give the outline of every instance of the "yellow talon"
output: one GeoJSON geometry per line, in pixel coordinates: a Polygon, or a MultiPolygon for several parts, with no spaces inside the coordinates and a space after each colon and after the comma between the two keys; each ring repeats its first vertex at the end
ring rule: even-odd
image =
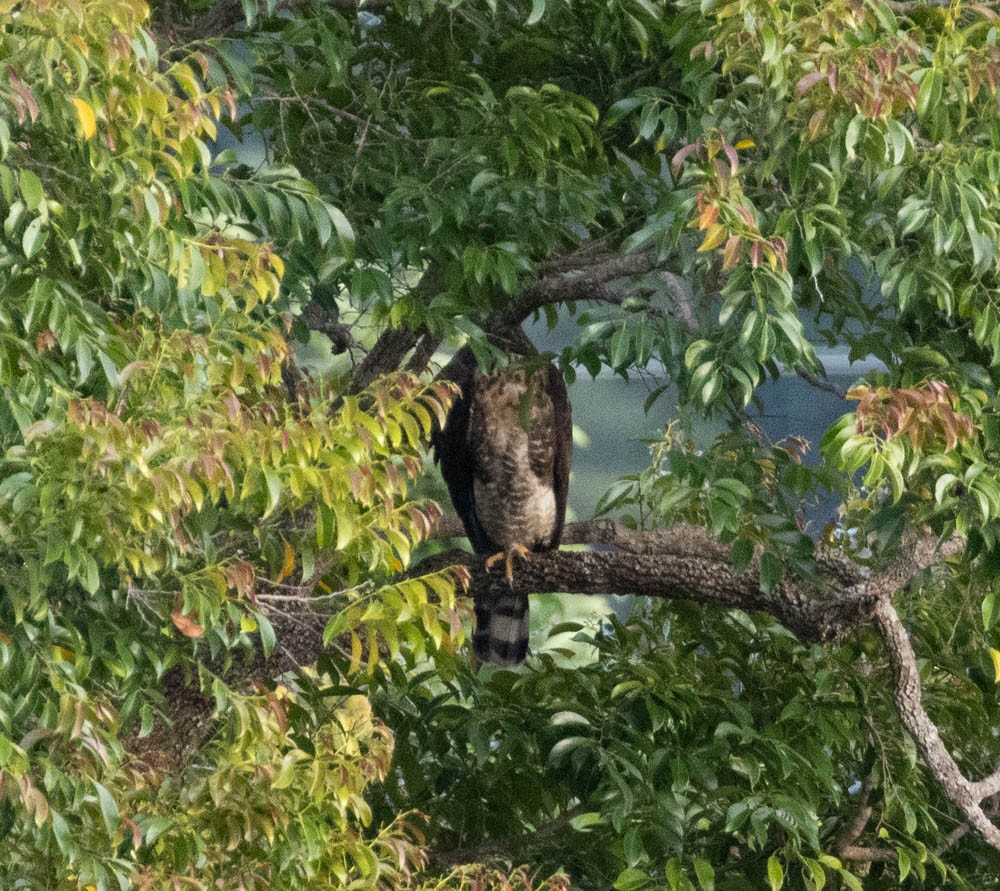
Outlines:
{"type": "Polygon", "coordinates": [[[508,583],[513,587],[513,559],[515,555],[520,556],[523,560],[528,561],[530,552],[528,548],[519,544],[514,544],[504,551],[501,551],[488,557],[485,562],[486,571],[489,572],[493,565],[503,559],[506,567],[505,574],[508,583]]]}

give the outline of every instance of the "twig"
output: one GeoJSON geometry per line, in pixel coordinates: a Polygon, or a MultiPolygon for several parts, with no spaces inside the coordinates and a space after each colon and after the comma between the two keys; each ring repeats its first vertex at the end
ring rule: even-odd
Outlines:
{"type": "Polygon", "coordinates": [[[838,856],[842,860],[860,862],[896,862],[898,858],[896,851],[891,849],[881,848],[860,847],[851,845],[841,849],[838,856]]]}
{"type": "Polygon", "coordinates": [[[798,376],[812,386],[823,391],[831,394],[841,399],[845,398],[845,391],[840,389],[805,369],[801,367],[796,367],[795,371],[798,376]]]}

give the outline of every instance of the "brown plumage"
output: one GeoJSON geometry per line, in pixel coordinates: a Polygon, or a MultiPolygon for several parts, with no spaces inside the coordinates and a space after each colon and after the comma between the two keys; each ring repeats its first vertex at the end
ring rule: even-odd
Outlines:
{"type": "MultiPolygon", "coordinates": [[[[565,518],[572,447],[571,413],[564,380],[553,366],[534,357],[485,375],[477,372],[469,354],[458,376],[463,395],[453,405],[445,427],[435,441],[436,456],[453,502],[476,554],[505,555],[509,579],[513,554],[553,549],[559,545],[565,518]]],[[[476,625],[473,640],[474,653],[482,660],[509,666],[518,664],[526,657],[528,642],[528,599],[512,589],[510,593],[475,603],[476,625]]]]}

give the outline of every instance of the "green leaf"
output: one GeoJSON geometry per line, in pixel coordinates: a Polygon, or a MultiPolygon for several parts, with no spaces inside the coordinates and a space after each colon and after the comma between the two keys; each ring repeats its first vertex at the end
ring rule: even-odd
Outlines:
{"type": "Polygon", "coordinates": [[[93,779],[93,784],[97,793],[100,810],[108,835],[112,837],[114,836],[119,824],[119,813],[117,805],[113,797],[104,785],[93,779]]]}
{"type": "Polygon", "coordinates": [[[42,249],[46,241],[48,233],[46,226],[46,221],[41,217],[36,217],[28,224],[22,237],[22,249],[26,258],[30,260],[42,249]]]}
{"type": "Polygon", "coordinates": [[[80,383],[84,383],[89,378],[94,362],[93,350],[87,337],[81,336],[77,341],[75,350],[80,383]]]}
{"type": "Polygon", "coordinates": [[[258,626],[262,647],[265,657],[269,656],[273,651],[276,644],[276,637],[274,629],[269,620],[264,613],[258,612],[255,616],[258,626]]]}
{"type": "Polygon", "coordinates": [[[646,857],[646,853],[639,830],[634,827],[626,831],[623,841],[623,851],[626,863],[631,866],[635,866],[646,857]]]}
{"type": "Polygon", "coordinates": [[[714,891],[715,873],[713,868],[709,862],[697,857],[693,857],[693,864],[700,888],[704,891],[714,891]]]}
{"type": "Polygon", "coordinates": [[[174,825],[174,820],[164,817],[153,816],[147,818],[143,821],[144,833],[144,841],[147,846],[151,845],[163,834],[174,825]]]}
{"type": "Polygon", "coordinates": [[[899,880],[902,881],[906,879],[911,869],[911,860],[909,854],[904,850],[898,847],[896,850],[898,860],[899,880]]]}
{"type": "Polygon", "coordinates": [[[301,581],[304,583],[310,580],[313,576],[315,569],[315,551],[309,538],[303,540],[302,544],[301,559],[302,568],[301,575],[301,581]]]}
{"type": "Polygon", "coordinates": [[[586,726],[590,726],[590,722],[588,719],[576,712],[566,710],[555,713],[550,719],[550,723],[554,726],[579,725],[586,726]]]}
{"type": "Polygon", "coordinates": [[[326,204],[326,209],[336,232],[341,245],[341,249],[346,257],[351,258],[354,253],[355,237],[353,228],[344,213],[338,208],[330,204],[326,204]]]}
{"type": "Polygon", "coordinates": [[[670,891],[679,891],[684,881],[684,875],[681,863],[679,857],[671,857],[666,864],[665,875],[670,891]]]}
{"type": "Polygon", "coordinates": [[[932,69],[926,71],[920,82],[916,106],[916,110],[919,117],[925,117],[937,104],[941,96],[943,84],[943,76],[938,72],[932,69]]]}
{"type": "Polygon", "coordinates": [[[754,543],[748,539],[740,538],[733,543],[731,551],[731,558],[734,569],[739,570],[748,566],[753,558],[754,552],[754,543]]]}
{"type": "Polygon", "coordinates": [[[610,346],[610,356],[609,360],[612,368],[618,369],[623,367],[630,362],[632,351],[632,341],[630,333],[627,329],[623,328],[616,331],[611,339],[610,346]]]}
{"type": "Polygon", "coordinates": [[[763,52],[761,58],[762,63],[767,64],[771,64],[777,60],[779,56],[778,49],[778,43],[776,35],[770,25],[765,24],[761,30],[761,35],[763,52]]]}
{"type": "Polygon", "coordinates": [[[616,879],[613,888],[617,891],[637,891],[646,887],[650,884],[650,880],[646,873],[634,867],[629,867],[622,871],[616,879]]]}
{"type": "Polygon", "coordinates": [[[587,745],[589,741],[586,737],[578,736],[571,736],[559,740],[550,750],[548,757],[549,763],[556,763],[570,753],[583,746],[587,745]]]}
{"type": "Polygon", "coordinates": [[[780,891],[784,881],[784,871],[781,863],[776,855],[771,855],[768,860],[767,865],[768,878],[770,885],[772,891],[780,891]]]}
{"type": "Polygon", "coordinates": [[[546,4],[546,0],[532,0],[532,10],[526,22],[527,25],[533,25],[540,21],[545,11],[546,4]]]}
{"type": "Polygon", "coordinates": [[[603,818],[600,812],[589,812],[576,815],[570,822],[570,825],[578,831],[587,831],[592,827],[599,825],[603,822],[603,818]]]}
{"type": "Polygon", "coordinates": [[[981,609],[983,625],[984,630],[989,630],[994,627],[1000,615],[1000,599],[995,592],[991,592],[983,600],[981,609]]]}
{"type": "Polygon", "coordinates": [[[482,170],[474,176],[469,186],[469,190],[470,194],[475,194],[484,188],[501,179],[499,174],[490,170],[482,170]]]}
{"type": "Polygon", "coordinates": [[[577,632],[583,630],[585,626],[581,623],[576,621],[568,621],[555,624],[546,631],[549,638],[565,633],[577,632]]]}
{"type": "Polygon", "coordinates": [[[627,98],[617,101],[611,105],[605,115],[605,124],[608,126],[613,126],[632,112],[643,105],[645,101],[642,97],[632,96],[627,98]]]}
{"type": "Polygon", "coordinates": [[[355,534],[354,518],[347,505],[339,501],[334,503],[333,508],[334,514],[336,518],[336,531],[337,535],[335,547],[337,551],[343,551],[351,542],[355,534]]]}
{"type": "Polygon", "coordinates": [[[272,467],[263,467],[263,473],[267,486],[269,499],[266,513],[271,513],[279,504],[283,489],[283,485],[279,475],[272,467]]]}
{"type": "Polygon", "coordinates": [[[89,553],[84,553],[84,574],[82,580],[83,587],[88,593],[93,594],[97,592],[100,584],[99,568],[97,562],[89,553]]]}
{"type": "Polygon", "coordinates": [[[33,212],[38,210],[45,198],[45,194],[43,186],[39,178],[30,169],[22,169],[19,174],[19,181],[20,191],[28,210],[33,212]]]}
{"type": "Polygon", "coordinates": [[[50,810],[50,816],[53,834],[55,838],[60,851],[66,856],[70,856],[74,848],[73,841],[67,821],[58,811],[50,810]]]}
{"type": "Polygon", "coordinates": [[[848,159],[852,160],[857,156],[855,151],[862,127],[866,123],[862,115],[856,115],[851,121],[848,126],[845,135],[845,147],[848,159]]]}
{"type": "Polygon", "coordinates": [[[761,555],[760,568],[762,590],[766,593],[771,593],[780,582],[783,576],[783,567],[781,561],[772,553],[766,551],[761,555]]]}

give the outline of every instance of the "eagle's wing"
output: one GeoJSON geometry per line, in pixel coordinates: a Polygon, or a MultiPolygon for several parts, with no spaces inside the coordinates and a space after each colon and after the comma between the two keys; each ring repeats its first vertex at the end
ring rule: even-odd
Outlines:
{"type": "Polygon", "coordinates": [[[551,437],[553,441],[552,483],[556,504],[555,517],[551,536],[548,542],[549,549],[558,547],[562,535],[567,507],[568,489],[572,455],[572,420],[571,409],[566,386],[562,374],[550,363],[547,368],[546,388],[553,408],[551,437]]]}
{"type": "Polygon", "coordinates": [[[475,364],[473,358],[471,363],[462,363],[457,366],[453,380],[461,387],[461,394],[452,405],[445,426],[434,438],[435,459],[440,463],[441,472],[454,506],[475,552],[491,554],[499,550],[483,529],[477,514],[474,491],[474,481],[476,473],[475,451],[470,441],[470,422],[476,399],[475,388],[475,364]]]}

